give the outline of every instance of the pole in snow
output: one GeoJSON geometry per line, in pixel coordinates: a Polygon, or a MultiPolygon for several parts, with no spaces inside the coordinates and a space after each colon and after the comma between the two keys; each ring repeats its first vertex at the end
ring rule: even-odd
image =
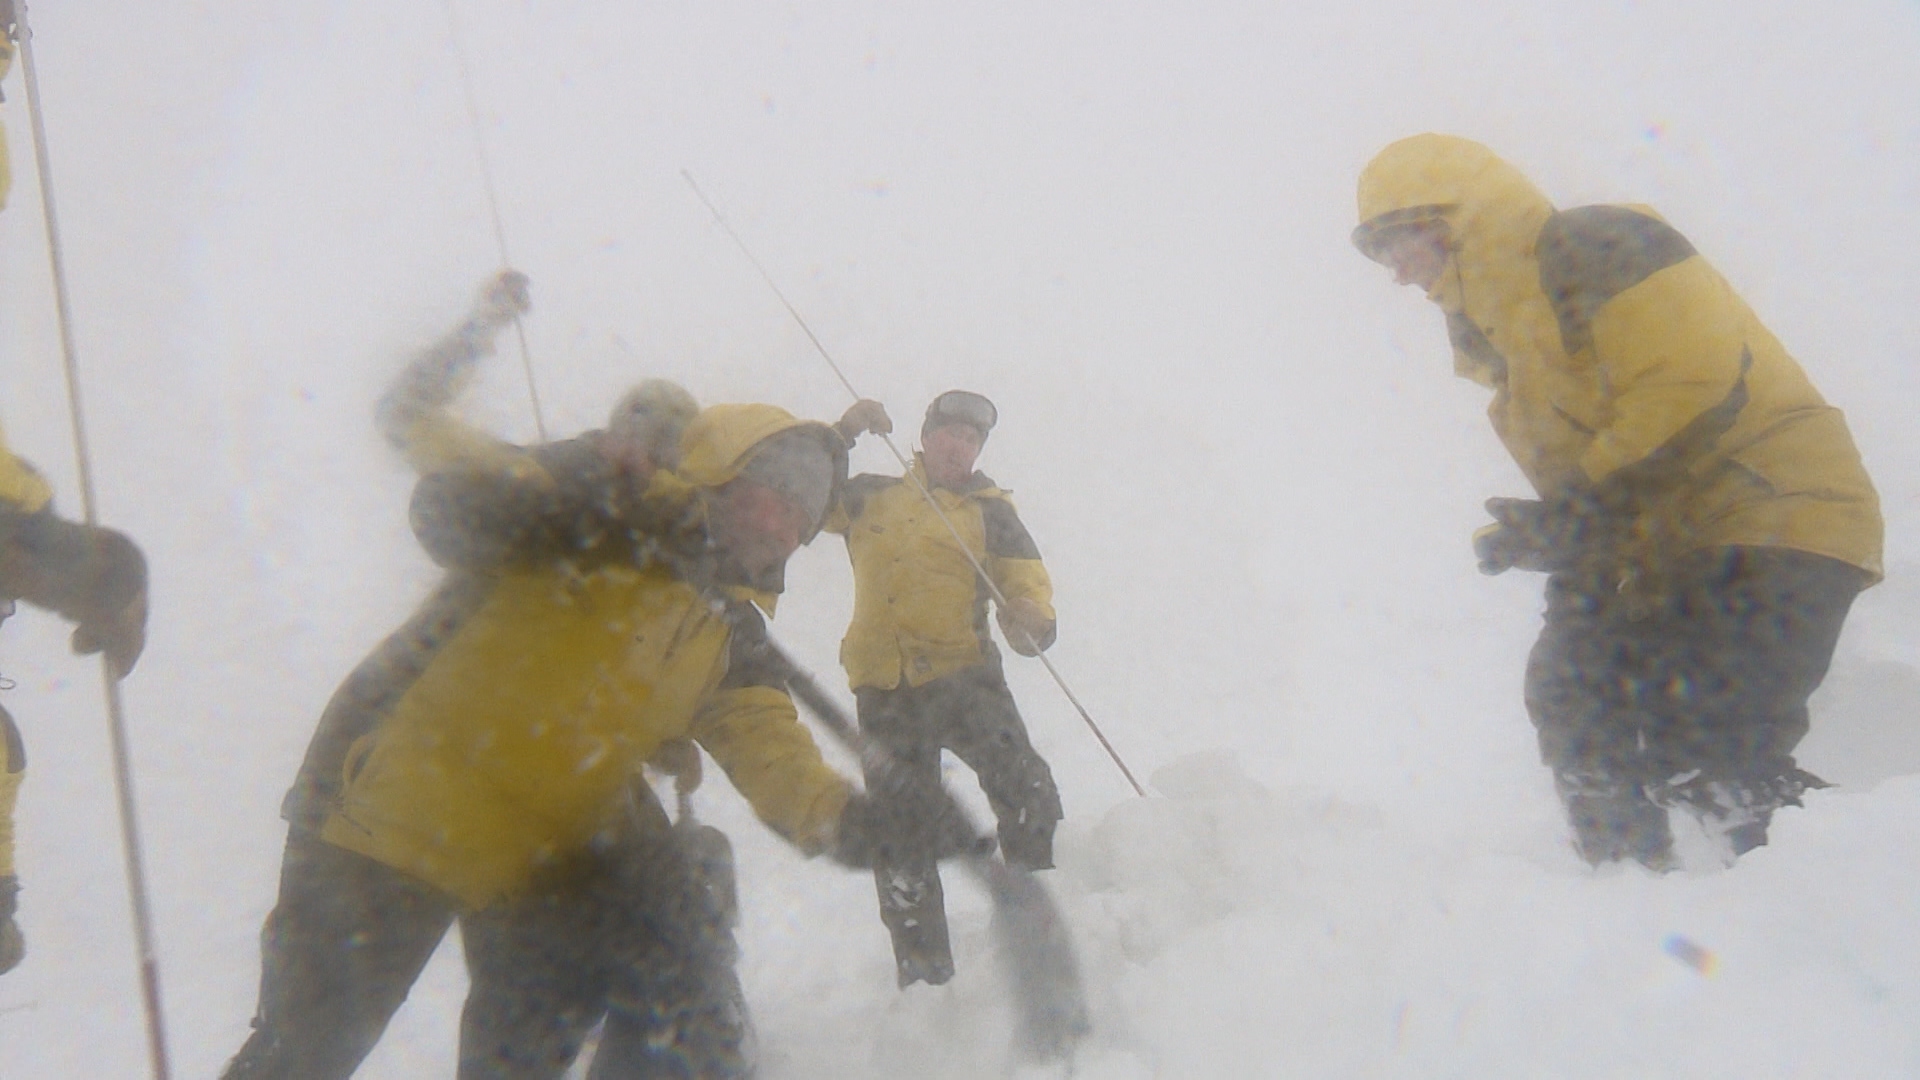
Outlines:
{"type": "MultiPolygon", "coordinates": [[[[140,971],[152,1074],[155,1080],[167,1080],[170,1076],[156,947],[134,795],[131,756],[119,684],[103,654],[102,667],[124,857],[140,971]]],[[[77,349],[72,331],[72,314],[57,219],[49,156],[26,2],[18,0],[16,8],[21,58],[36,159],[66,381],[85,520],[90,527],[99,524],[83,409],[77,349]]]]}

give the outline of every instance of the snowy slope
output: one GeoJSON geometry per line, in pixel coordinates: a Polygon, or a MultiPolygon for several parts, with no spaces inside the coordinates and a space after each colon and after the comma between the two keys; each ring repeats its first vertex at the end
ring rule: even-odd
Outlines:
{"type": "MultiPolygon", "coordinates": [[[[1920,334],[1920,9],[1891,0],[1818,10],[1788,3],[1369,5],[768,3],[630,4],[457,0],[511,253],[534,278],[533,361],[554,433],[583,430],[639,375],[677,377],[707,401],[763,399],[826,418],[848,400],[807,341],[686,189],[684,168],[718,201],[864,393],[885,399],[906,431],[933,392],[964,385],[995,397],[1004,416],[981,466],[1013,490],[1058,582],[1063,638],[1051,655],[1155,797],[1136,800],[1041,669],[1017,663],[1014,686],[1068,803],[1054,885],[1080,938],[1097,1020],[1079,1077],[1896,1077],[1920,1073],[1913,855],[1920,804],[1920,443],[1911,436],[1920,334]],[[1485,139],[1561,200],[1653,202],[1729,276],[1848,416],[1887,504],[1890,581],[1861,598],[1805,748],[1806,764],[1843,785],[1780,817],[1773,844],[1729,872],[1588,871],[1569,854],[1517,692],[1538,609],[1538,579],[1477,576],[1465,543],[1485,496],[1525,490],[1484,425],[1482,394],[1451,377],[1438,315],[1349,248],[1354,174],[1386,140],[1431,128],[1485,139]]],[[[276,807],[332,686],[423,594],[435,575],[405,530],[406,471],[371,434],[370,403],[404,357],[452,321],[499,259],[442,3],[207,0],[187,7],[104,0],[34,11],[103,515],[141,539],[155,570],[152,646],[126,689],[177,1076],[211,1076],[244,1037],[283,834],[276,807]]],[[[0,982],[0,1077],[141,1076],[144,1054],[96,670],[67,656],[57,622],[26,613],[5,627],[0,664],[33,755],[20,818],[28,962],[0,982]]],[[[953,890],[960,975],[950,987],[896,993],[867,878],[788,855],[716,780],[701,810],[733,834],[743,863],[745,975],[770,1078],[1004,1075],[1007,1030],[981,896],[953,890]]],[[[79,511],[19,71],[4,86],[17,185],[0,225],[0,413],[13,446],[46,469],[67,512],[79,511]]],[[[831,682],[849,601],[844,555],[829,541],[796,557],[775,632],[831,682]]],[[[463,975],[445,949],[361,1075],[448,1076],[463,975]]],[[[513,438],[534,436],[516,358],[490,367],[469,413],[513,438]]],[[[890,467],[865,445],[855,468],[890,467]]]]}

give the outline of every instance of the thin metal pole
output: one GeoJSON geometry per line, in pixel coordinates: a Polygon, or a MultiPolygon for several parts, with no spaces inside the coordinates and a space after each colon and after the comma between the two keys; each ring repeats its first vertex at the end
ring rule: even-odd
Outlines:
{"type": "MultiPolygon", "coordinates": [[[[485,142],[483,121],[460,29],[455,0],[443,0],[449,33],[462,87],[484,190],[489,208],[493,233],[502,267],[512,268],[496,184],[485,142]]],[[[538,436],[541,442],[549,441],[523,322],[517,312],[513,318],[523,370],[538,436]]]]}
{"type": "MultiPolygon", "coordinates": [[[[716,222],[734,243],[786,309],[850,395],[857,401],[862,398],[805,319],[713,202],[703,192],[689,171],[682,169],[681,174],[698,199],[707,207],[716,222]]],[[[998,607],[1005,608],[1007,599],[972,553],[959,531],[929,490],[914,473],[912,463],[887,434],[880,434],[880,438],[901,466],[905,477],[912,483],[949,532],[998,607]]],[[[1138,795],[1145,798],[1147,793],[1072,690],[1061,673],[1037,647],[1034,652],[1105,751],[1138,795]]],[[[1029,638],[1027,644],[1038,646],[1029,638]]]]}
{"type": "MultiPolygon", "coordinates": [[[[107,709],[119,816],[146,1020],[152,1075],[158,1080],[170,1078],[157,954],[138,823],[130,749],[119,682],[103,654],[102,673],[107,709]]],[[[20,0],[16,7],[24,79],[36,157],[69,404],[85,521],[90,527],[98,524],[91,460],[84,416],[77,349],[72,331],[72,313],[58,226],[51,169],[26,2],[20,0]]]]}

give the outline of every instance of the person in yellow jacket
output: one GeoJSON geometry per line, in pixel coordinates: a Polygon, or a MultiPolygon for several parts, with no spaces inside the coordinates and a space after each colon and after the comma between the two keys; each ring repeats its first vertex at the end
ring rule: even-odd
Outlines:
{"type": "MultiPolygon", "coordinates": [[[[115,531],[67,522],[52,513],[50,488],[29,464],[13,456],[0,432],[0,623],[13,614],[19,598],[66,616],[79,624],[72,640],[76,653],[103,653],[116,678],[126,677],[144,648],[146,612],[145,559],[130,539],[115,531]]],[[[25,744],[12,716],[0,706],[0,975],[14,969],[25,957],[25,941],[16,919],[20,884],[15,862],[14,813],[26,766],[25,744]]],[[[18,31],[13,0],[0,0],[0,81],[9,73],[18,31]]],[[[5,129],[0,125],[0,210],[5,207],[11,184],[5,129]]]]}
{"type": "MultiPolygon", "coordinates": [[[[0,432],[0,623],[13,614],[20,599],[54,612],[78,624],[71,640],[76,654],[103,653],[114,677],[125,678],[144,649],[147,602],[145,560],[131,540],[117,531],[67,521],[53,513],[50,489],[35,469],[12,454],[0,432]]],[[[15,859],[14,810],[27,765],[24,742],[12,716],[0,707],[0,975],[15,968],[24,957],[24,939],[15,919],[20,885],[15,859]]]]}
{"type": "MultiPolygon", "coordinates": [[[[956,390],[939,395],[928,407],[921,433],[922,448],[908,476],[861,475],[851,480],[827,528],[845,536],[855,581],[854,615],[840,648],[864,734],[885,750],[891,766],[866,768],[867,789],[903,817],[940,796],[942,749],[950,750],[974,770],[996,816],[1001,853],[1010,864],[1036,870],[1052,867],[1052,837],[1063,810],[1049,766],[1034,749],[1006,682],[999,653],[986,628],[989,592],[982,570],[1006,600],[995,612],[1008,643],[1021,655],[1038,655],[1057,636],[1051,584],[1037,548],[1007,494],[973,467],[998,414],[983,395],[956,390]]],[[[941,985],[954,971],[938,863],[923,850],[885,859],[873,869],[882,918],[891,935],[900,988],[920,980],[941,985]]],[[[864,431],[889,432],[892,423],[877,402],[861,401],[836,425],[850,442],[864,431]]]]}
{"type": "Polygon", "coordinates": [[[1428,133],[1390,144],[1361,173],[1356,247],[1426,293],[1445,313],[1458,373],[1493,390],[1489,419],[1538,496],[1488,501],[1495,522],[1474,539],[1485,573],[1515,568],[1548,572],[1546,623],[1529,661],[1525,700],[1583,856],[1592,863],[1631,858],[1657,870],[1674,866],[1669,809],[1693,812],[1735,857],[1765,842],[1772,813],[1824,783],[1799,768],[1791,752],[1808,730],[1807,698],[1822,680],[1853,597],[1882,576],[1882,523],[1877,498],[1841,413],[1825,402],[1781,343],[1692,245],[1650,208],[1596,205],[1558,211],[1519,171],[1477,142],[1428,133]]]}
{"type": "MultiPolygon", "coordinates": [[[[663,944],[645,914],[675,899],[635,896],[680,888],[687,878],[656,843],[661,812],[639,772],[667,746],[689,737],[710,753],[767,824],[804,851],[865,867],[887,832],[866,799],[826,765],[796,714],[758,613],[780,592],[786,557],[816,533],[845,475],[845,445],[828,425],[801,421],[773,405],[713,405],[686,422],[674,469],[658,469],[658,412],[618,410],[609,429],[509,454],[496,444],[465,458],[416,392],[403,389],[382,405],[382,424],[416,459],[436,462],[416,488],[411,512],[417,536],[449,575],[421,610],[350,676],[329,705],[284,810],[291,824],[277,903],[263,931],[263,979],[254,1033],[223,1074],[231,1080],[348,1077],[360,1064],[448,927],[460,920],[474,984],[462,1016],[461,1078],[560,1077],[611,996],[650,991],[631,959],[663,944]]],[[[508,322],[526,301],[505,278],[463,333],[471,343],[508,322]]],[[[472,359],[457,347],[432,350],[421,364],[449,373],[472,359]]]]}

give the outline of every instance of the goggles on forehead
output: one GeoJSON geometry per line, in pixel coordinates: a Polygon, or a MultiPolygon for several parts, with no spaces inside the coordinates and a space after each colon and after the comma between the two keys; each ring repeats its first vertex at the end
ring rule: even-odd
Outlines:
{"type": "Polygon", "coordinates": [[[990,431],[997,421],[997,410],[991,401],[981,395],[967,391],[953,390],[940,395],[928,406],[925,427],[930,428],[949,423],[965,423],[978,429],[984,435],[990,431]]]}

